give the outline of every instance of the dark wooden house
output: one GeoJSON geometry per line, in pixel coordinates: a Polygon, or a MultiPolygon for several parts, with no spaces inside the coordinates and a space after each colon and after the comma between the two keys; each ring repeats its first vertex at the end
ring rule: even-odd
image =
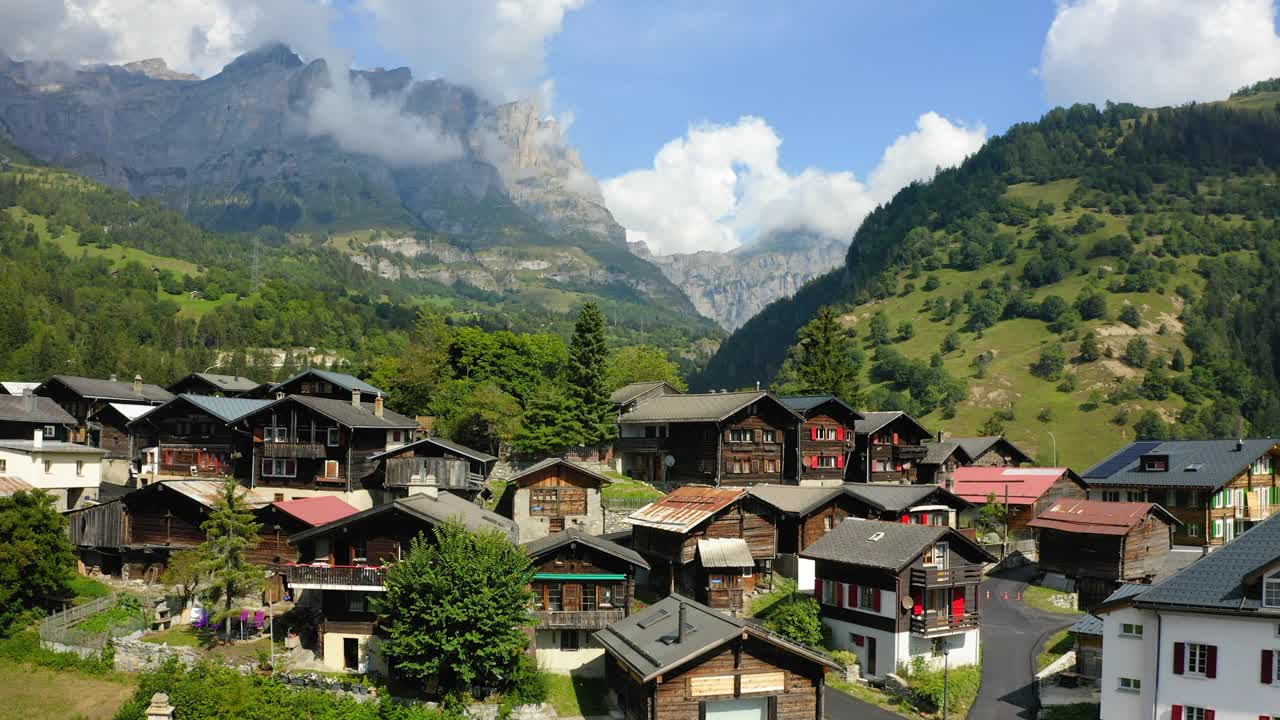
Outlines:
{"type": "Polygon", "coordinates": [[[249,477],[251,473],[251,457],[252,438],[247,431],[234,427],[235,420],[270,404],[269,400],[183,394],[129,422],[128,427],[135,451],[152,447],[147,480],[189,478],[249,477]]]}
{"type": "Polygon", "coordinates": [[[828,657],[684,597],[674,595],[595,634],[595,638],[607,653],[605,661],[606,682],[627,720],[821,720],[834,717],[825,707],[825,672],[839,669],[828,657]]]}
{"type": "Polygon", "coordinates": [[[1027,524],[1036,534],[1039,567],[1046,572],[1059,574],[1076,581],[1079,609],[1087,611],[1105,599],[1122,583],[1150,583],[1160,577],[1172,547],[1173,531],[1178,522],[1168,511],[1153,503],[1106,502],[1098,500],[1067,499],[1056,502],[1027,524]]]}
{"type": "Polygon", "coordinates": [[[610,401],[618,414],[622,414],[650,399],[659,395],[674,394],[683,394],[680,390],[666,381],[650,381],[629,384],[612,392],[610,397],[610,401]]]}
{"type": "Polygon", "coordinates": [[[992,436],[951,438],[940,432],[937,441],[926,443],[926,455],[918,464],[918,478],[920,482],[950,487],[951,474],[956,468],[964,466],[1013,467],[1034,462],[1032,458],[1012,443],[1002,436],[992,436]]]}
{"type": "Polygon", "coordinates": [[[852,513],[854,517],[912,524],[959,527],[960,515],[973,507],[970,502],[941,487],[933,485],[905,485],[881,483],[845,483],[842,490],[854,501],[852,513]]]}
{"type": "Polygon", "coordinates": [[[141,455],[146,445],[140,444],[130,431],[129,424],[159,406],[156,405],[111,402],[100,406],[90,415],[89,422],[96,429],[98,436],[98,446],[108,452],[110,457],[132,461],[143,459],[141,455]]]}
{"type": "Polygon", "coordinates": [[[788,469],[788,477],[796,477],[801,485],[836,486],[844,480],[847,467],[855,449],[856,422],[864,416],[842,400],[831,395],[781,397],[781,401],[804,418],[797,431],[797,453],[789,455],[789,461],[799,466],[788,469]]]}
{"type": "Polygon", "coordinates": [[[224,397],[263,398],[268,396],[271,387],[270,383],[262,383],[242,376],[201,372],[194,372],[169,385],[167,390],[174,395],[185,394],[224,397]]]}
{"type": "Polygon", "coordinates": [[[75,419],[76,427],[71,436],[71,441],[100,447],[101,427],[90,420],[92,415],[110,402],[143,405],[159,405],[173,398],[173,394],[156,385],[144,383],[139,375],[131,382],[117,381],[114,376],[107,380],[74,376],[57,375],[38,386],[34,394],[52,399],[75,419]]]}
{"type": "Polygon", "coordinates": [[[76,420],[56,403],[53,399],[34,395],[30,390],[25,390],[19,395],[0,395],[0,439],[31,440],[37,430],[45,440],[67,441],[77,426],[76,420]]]}
{"type": "Polygon", "coordinates": [[[928,430],[912,417],[902,412],[867,412],[855,425],[855,444],[854,457],[844,477],[851,482],[889,482],[910,483],[919,482],[917,467],[926,454],[925,444],[933,436],[928,430]]]}
{"type": "Polygon", "coordinates": [[[290,378],[271,387],[270,396],[289,395],[299,395],[344,400],[349,400],[357,393],[368,401],[376,397],[386,397],[386,393],[378,388],[349,374],[313,368],[304,370],[290,378]]]}
{"type": "Polygon", "coordinates": [[[372,455],[369,459],[380,466],[383,487],[400,496],[412,493],[419,487],[430,486],[470,498],[488,492],[488,480],[497,462],[496,457],[442,438],[428,437],[372,455]]]}
{"type": "Polygon", "coordinates": [[[663,394],[651,398],[619,416],[620,434],[614,445],[621,456],[624,473],[653,483],[733,485],[746,485],[795,481],[786,474],[787,449],[801,420],[799,416],[767,391],[699,394],[663,394]]]}
{"type": "Polygon", "coordinates": [[[747,596],[754,592],[758,577],[769,573],[777,551],[777,532],[772,509],[742,489],[685,486],[629,516],[627,521],[632,527],[632,545],[652,566],[650,581],[659,593],[679,592],[702,599],[714,607],[732,609],[741,608],[747,596]]]}
{"type": "Polygon", "coordinates": [[[530,650],[536,652],[541,667],[561,672],[577,670],[596,661],[604,653],[589,642],[589,633],[606,627],[631,615],[635,593],[635,578],[637,570],[650,568],[646,560],[635,551],[600,537],[572,528],[523,544],[534,564],[535,572],[532,588],[534,595],[534,616],[537,622],[530,650]]]}

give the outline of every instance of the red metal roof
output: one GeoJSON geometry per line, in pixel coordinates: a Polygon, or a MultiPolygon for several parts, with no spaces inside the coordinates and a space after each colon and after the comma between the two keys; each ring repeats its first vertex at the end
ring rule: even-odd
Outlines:
{"type": "Polygon", "coordinates": [[[640,525],[677,533],[684,533],[702,523],[746,494],[746,489],[733,489],[692,486],[682,486],[663,498],[640,509],[628,517],[627,521],[633,525],[640,525]]]}
{"type": "Polygon", "coordinates": [[[974,504],[984,504],[992,493],[999,499],[1003,503],[1007,494],[1009,504],[1026,505],[1034,503],[1052,484],[1065,474],[1070,472],[1069,468],[968,466],[958,468],[952,472],[952,493],[974,504]]]}
{"type": "Polygon", "coordinates": [[[1154,503],[1146,502],[1109,502],[1098,500],[1065,499],[1055,503],[1047,510],[1028,523],[1029,527],[1051,529],[1084,534],[1124,535],[1145,517],[1154,511],[1167,517],[1168,513],[1154,503]]]}
{"type": "Polygon", "coordinates": [[[284,501],[277,501],[272,504],[282,511],[314,527],[320,526],[346,517],[356,513],[358,509],[334,496],[317,496],[284,501]]]}

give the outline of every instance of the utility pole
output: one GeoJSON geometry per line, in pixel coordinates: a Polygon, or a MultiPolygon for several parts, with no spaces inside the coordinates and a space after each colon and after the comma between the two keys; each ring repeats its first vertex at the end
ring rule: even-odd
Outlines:
{"type": "Polygon", "coordinates": [[[1056,467],[1058,466],[1057,455],[1056,442],[1056,438],[1053,432],[1047,430],[1047,432],[1053,441],[1053,466],[1056,467]]]}
{"type": "Polygon", "coordinates": [[[1008,555],[1009,533],[1009,491],[1007,482],[1004,486],[1005,503],[1004,512],[1004,525],[1002,558],[1008,555]]]}

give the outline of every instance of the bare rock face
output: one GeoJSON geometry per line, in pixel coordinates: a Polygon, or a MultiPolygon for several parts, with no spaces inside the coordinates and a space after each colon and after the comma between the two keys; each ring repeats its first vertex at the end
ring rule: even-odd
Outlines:
{"type": "Polygon", "coordinates": [[[127,71],[143,75],[150,78],[160,80],[187,81],[200,81],[199,77],[192,74],[176,72],[170,69],[163,58],[150,58],[125,64],[123,68],[127,71]]]}
{"type": "Polygon", "coordinates": [[[699,313],[714,320],[727,330],[735,330],[773,301],[793,294],[808,281],[840,265],[848,250],[848,241],[828,238],[802,231],[786,231],[772,234],[753,244],[725,253],[703,252],[652,257],[642,244],[632,243],[632,250],[656,264],[672,283],[684,289],[699,313]]]}

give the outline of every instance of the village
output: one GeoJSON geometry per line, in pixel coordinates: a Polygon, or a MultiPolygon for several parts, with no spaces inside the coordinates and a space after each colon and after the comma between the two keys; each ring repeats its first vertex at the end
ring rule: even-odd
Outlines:
{"type": "MultiPolygon", "coordinates": [[[[498,457],[434,435],[429,417],[406,417],[385,406],[386,392],[348,373],[309,368],[279,383],[198,371],[164,388],[143,381],[56,376],[39,383],[4,382],[0,405],[0,500],[42,492],[63,517],[79,574],[111,589],[101,599],[56,613],[40,624],[42,646],[86,655],[112,647],[116,669],[151,670],[173,658],[188,665],[205,659],[192,637],[221,635],[221,661],[247,663],[285,680],[365,697],[393,688],[428,697],[388,656],[402,653],[384,607],[391,596],[409,605],[396,578],[426,546],[457,534],[484,538],[527,555],[527,597],[524,656],[570,691],[558,714],[626,718],[709,718],[988,717],[989,698],[1012,696],[1035,717],[1164,717],[1211,720],[1220,702],[1230,717],[1271,717],[1271,686],[1280,682],[1280,536],[1279,441],[1265,438],[1131,442],[1091,468],[1041,467],[1004,437],[953,437],[901,413],[859,409],[832,395],[786,396],[763,390],[688,394],[666,381],[633,382],[610,393],[615,439],[550,457],[498,457]],[[242,549],[251,591],[214,599],[176,584],[193,553],[210,544],[221,516],[237,511],[251,518],[254,535],[242,549]],[[124,623],[98,622],[128,601],[143,608],[124,623]]],[[[174,707],[158,697],[154,717],[173,717],[174,707]]]]}

